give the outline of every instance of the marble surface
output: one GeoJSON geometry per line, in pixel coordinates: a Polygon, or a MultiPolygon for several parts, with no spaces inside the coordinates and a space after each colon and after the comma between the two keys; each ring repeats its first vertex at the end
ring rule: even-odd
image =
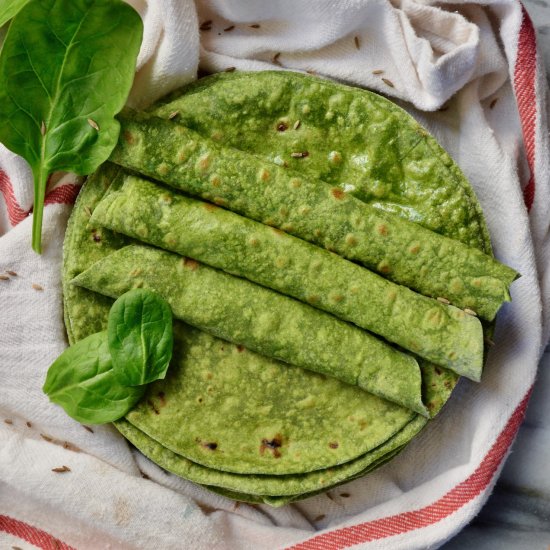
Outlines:
{"type": "MultiPolygon", "coordinates": [[[[533,394],[524,420],[505,466],[493,493],[477,517],[453,539],[440,548],[444,550],[462,550],[469,547],[479,550],[550,550],[550,345],[543,356],[533,394]]],[[[550,0],[523,0],[538,32],[538,45],[544,55],[548,82],[550,82],[550,0]]]]}

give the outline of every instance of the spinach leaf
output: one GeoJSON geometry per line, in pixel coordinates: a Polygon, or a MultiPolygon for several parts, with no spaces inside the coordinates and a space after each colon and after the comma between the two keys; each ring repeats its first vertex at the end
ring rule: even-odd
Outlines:
{"type": "Polygon", "coordinates": [[[67,414],[79,422],[97,424],[110,422],[120,418],[133,408],[145,392],[145,387],[128,387],[119,383],[113,371],[106,332],[100,332],[87,337],[65,350],[49,368],[43,390],[49,397],[51,401],[63,407],[67,414]]]}
{"type": "Polygon", "coordinates": [[[165,377],[172,354],[173,343],[172,316],[171,308],[166,301],[154,292],[144,289],[133,289],[119,297],[113,305],[110,311],[108,321],[108,341],[115,374],[119,382],[131,386],[146,384],[165,377]]]}
{"type": "Polygon", "coordinates": [[[0,5],[0,27],[1,27],[13,18],[22,8],[30,0],[4,0],[0,5]]]}
{"type": "Polygon", "coordinates": [[[120,126],[113,116],[123,107],[131,86],[143,30],[142,22],[136,11],[121,0],[30,0],[12,20],[0,56],[0,141],[9,149],[25,158],[31,166],[34,178],[34,211],[32,245],[36,252],[41,252],[41,232],[44,198],[48,176],[56,170],[70,171],[80,175],[89,174],[107,159],[117,140],[120,126]]]}

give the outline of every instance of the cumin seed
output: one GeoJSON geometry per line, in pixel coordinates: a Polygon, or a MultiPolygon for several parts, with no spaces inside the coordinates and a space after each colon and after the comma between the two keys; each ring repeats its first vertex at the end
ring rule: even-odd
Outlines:
{"type": "Polygon", "coordinates": [[[63,466],[54,468],[53,467],[51,471],[57,473],[61,473],[70,472],[71,470],[68,466],[64,465],[63,466]]]}
{"type": "Polygon", "coordinates": [[[236,69],[236,67],[232,66],[234,67],[229,67],[224,70],[224,72],[234,72],[236,69]]]}
{"type": "Polygon", "coordinates": [[[32,423],[29,421],[27,421],[26,424],[28,428],[32,428],[32,423]]]}
{"type": "Polygon", "coordinates": [[[10,547],[13,549],[11,550],[24,550],[21,547],[15,546],[10,547]]]}
{"type": "Polygon", "coordinates": [[[211,30],[212,26],[212,20],[207,20],[200,25],[199,29],[202,31],[207,31],[211,30]]]}
{"type": "Polygon", "coordinates": [[[18,276],[17,272],[16,272],[12,270],[6,270],[6,273],[11,276],[14,277],[18,276]]]}
{"type": "Polygon", "coordinates": [[[451,302],[447,299],[443,297],[437,297],[437,301],[446,305],[449,305],[451,302]]]}
{"type": "Polygon", "coordinates": [[[63,444],[63,448],[70,450],[74,452],[80,452],[81,450],[80,448],[73,444],[69,442],[65,441],[63,444]]]}
{"type": "Polygon", "coordinates": [[[281,64],[279,60],[279,58],[281,54],[281,52],[279,52],[275,54],[272,59],[272,63],[273,63],[280,66],[281,64]]]}
{"type": "Polygon", "coordinates": [[[258,29],[260,28],[260,24],[251,24],[253,25],[249,25],[249,27],[254,29],[258,29]]]}
{"type": "Polygon", "coordinates": [[[498,101],[499,98],[494,98],[491,102],[489,106],[490,109],[492,110],[495,106],[498,101]]]}
{"type": "Polygon", "coordinates": [[[87,121],[90,126],[97,131],[99,131],[99,126],[97,123],[97,122],[90,118],[88,118],[87,121]]]}
{"type": "Polygon", "coordinates": [[[179,111],[174,111],[170,113],[168,117],[171,120],[175,118],[175,117],[179,115],[179,111]]]}
{"type": "Polygon", "coordinates": [[[381,69],[376,69],[378,70],[373,70],[372,73],[374,75],[380,75],[384,73],[385,71],[381,69]]]}
{"type": "Polygon", "coordinates": [[[382,81],[388,86],[393,88],[395,87],[393,82],[390,80],[386,78],[382,78],[382,81]]]}
{"type": "Polygon", "coordinates": [[[42,121],[40,131],[42,136],[44,136],[46,133],[47,129],[44,121],[42,121]]]}
{"type": "Polygon", "coordinates": [[[82,425],[84,429],[85,429],[91,433],[94,433],[93,429],[91,427],[84,425],[82,425]]]}
{"type": "Polygon", "coordinates": [[[317,72],[314,70],[308,70],[310,69],[306,70],[306,73],[312,75],[317,75],[317,72]]]}
{"type": "Polygon", "coordinates": [[[492,339],[488,338],[484,338],[486,339],[484,340],[487,345],[491,346],[491,347],[495,345],[495,343],[492,339]]]}
{"type": "Polygon", "coordinates": [[[295,130],[296,130],[301,126],[301,122],[302,121],[298,120],[294,123],[293,128],[295,130]]]}
{"type": "Polygon", "coordinates": [[[89,206],[84,206],[84,211],[87,216],[90,217],[92,216],[92,212],[89,206]]]}
{"type": "Polygon", "coordinates": [[[40,435],[44,440],[48,442],[52,442],[53,440],[53,438],[42,433],[40,435]]]}
{"type": "Polygon", "coordinates": [[[4,422],[9,425],[12,425],[13,424],[13,420],[9,419],[5,419],[4,422]]]}
{"type": "Polygon", "coordinates": [[[222,30],[225,32],[229,32],[235,29],[235,25],[232,25],[228,27],[222,30]]]}
{"type": "Polygon", "coordinates": [[[0,274],[0,280],[10,280],[10,277],[8,275],[0,274]]]}
{"type": "Polygon", "coordinates": [[[467,308],[466,307],[463,311],[469,315],[476,316],[477,316],[477,314],[474,310],[467,308]]]}
{"type": "Polygon", "coordinates": [[[302,152],[293,152],[291,153],[291,157],[296,158],[304,158],[310,155],[308,151],[304,151],[302,152]]]}
{"type": "Polygon", "coordinates": [[[358,36],[355,36],[354,39],[354,43],[357,50],[361,49],[360,48],[360,40],[358,36]]]}
{"type": "Polygon", "coordinates": [[[41,285],[34,283],[33,282],[32,287],[33,289],[39,291],[43,291],[44,289],[41,285]]]}

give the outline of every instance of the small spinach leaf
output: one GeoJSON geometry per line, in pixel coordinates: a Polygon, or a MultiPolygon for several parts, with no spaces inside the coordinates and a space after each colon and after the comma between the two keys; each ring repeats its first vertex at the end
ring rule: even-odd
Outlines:
{"type": "Polygon", "coordinates": [[[119,382],[131,386],[146,384],[165,377],[172,354],[173,343],[172,316],[171,308],[166,301],[154,292],[144,289],[134,289],[119,297],[115,302],[110,310],[108,322],[108,341],[115,374],[119,382]]]}
{"type": "Polygon", "coordinates": [[[41,252],[41,230],[44,200],[48,175],[57,170],[70,171],[80,175],[89,174],[107,159],[117,140],[120,127],[114,117],[123,107],[132,83],[143,30],[141,19],[135,10],[121,0],[30,0],[12,20],[0,56],[0,141],[9,149],[25,158],[30,164],[34,178],[33,249],[41,252]]]}
{"type": "Polygon", "coordinates": [[[1,27],[13,18],[23,7],[30,0],[3,0],[0,6],[0,27],[1,27]]]}
{"type": "Polygon", "coordinates": [[[49,397],[51,401],[63,407],[67,414],[79,422],[95,424],[110,422],[122,417],[134,407],[144,394],[146,387],[128,387],[119,383],[113,371],[106,332],[100,332],[83,339],[65,350],[49,368],[43,390],[49,397]]]}

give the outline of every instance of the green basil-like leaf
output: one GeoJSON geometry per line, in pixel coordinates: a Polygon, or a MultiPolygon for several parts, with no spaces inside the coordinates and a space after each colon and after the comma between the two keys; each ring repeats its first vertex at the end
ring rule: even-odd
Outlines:
{"type": "Polygon", "coordinates": [[[23,7],[23,6],[29,2],[29,0],[3,0],[0,4],[0,27],[1,27],[13,18],[23,7]]]}
{"type": "Polygon", "coordinates": [[[49,397],[51,401],[61,406],[69,416],[80,422],[92,424],[106,423],[119,419],[132,409],[143,396],[146,387],[128,387],[120,384],[114,374],[108,344],[106,331],[92,335],[78,342],[64,351],[49,368],[43,390],[49,397]]]}
{"type": "Polygon", "coordinates": [[[89,174],[108,158],[117,140],[120,127],[114,117],[123,107],[132,83],[144,25],[136,11],[121,0],[30,0],[12,20],[0,55],[0,141],[9,149],[25,158],[32,168],[34,179],[33,249],[41,252],[41,230],[44,198],[48,176],[56,170],[70,171],[80,175],[89,174]]]}
{"type": "Polygon", "coordinates": [[[172,319],[172,312],[168,303],[156,293],[145,289],[133,289],[119,297],[113,305],[110,311],[108,321],[108,341],[115,374],[120,383],[130,386],[135,386],[149,383],[155,380],[164,378],[172,355],[173,342],[172,319]]]}

